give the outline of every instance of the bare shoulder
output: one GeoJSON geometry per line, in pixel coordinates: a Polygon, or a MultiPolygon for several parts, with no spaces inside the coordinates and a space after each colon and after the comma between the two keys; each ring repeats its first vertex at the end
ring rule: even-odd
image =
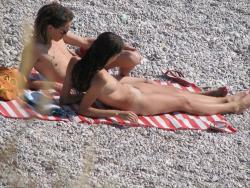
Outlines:
{"type": "Polygon", "coordinates": [[[48,50],[46,46],[42,44],[37,43],[33,42],[35,43],[30,43],[25,46],[22,53],[23,56],[28,56],[28,53],[31,53],[32,55],[32,62],[34,66],[36,66],[38,62],[42,61],[43,62],[44,62],[46,58],[43,58],[49,55],[48,54],[48,50]]]}
{"type": "Polygon", "coordinates": [[[48,54],[48,47],[46,45],[38,43],[33,43],[32,48],[33,46],[33,49],[36,53],[36,55],[41,56],[39,55],[48,54]]]}
{"type": "Polygon", "coordinates": [[[51,58],[49,57],[48,52],[48,47],[46,45],[38,43],[34,43],[32,46],[32,50],[33,62],[34,67],[38,72],[43,73],[49,69],[49,70],[53,70],[52,69],[48,64],[49,63],[51,58]]]}
{"type": "Polygon", "coordinates": [[[27,43],[26,43],[22,50],[21,57],[20,71],[24,73],[27,77],[28,76],[31,70],[39,60],[40,56],[40,47],[35,44],[31,41],[27,43]]]}
{"type": "Polygon", "coordinates": [[[105,85],[107,81],[106,76],[106,72],[108,72],[104,69],[103,69],[99,71],[98,71],[96,75],[94,77],[92,81],[93,86],[94,85],[101,86],[105,85]]]}
{"type": "Polygon", "coordinates": [[[27,43],[24,47],[22,51],[22,55],[24,56],[31,52],[34,59],[38,58],[38,57],[41,52],[41,48],[43,48],[39,45],[35,43],[31,42],[27,43]]]}

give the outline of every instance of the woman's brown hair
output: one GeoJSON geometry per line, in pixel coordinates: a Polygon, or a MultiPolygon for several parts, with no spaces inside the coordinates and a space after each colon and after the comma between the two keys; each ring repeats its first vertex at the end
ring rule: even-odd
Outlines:
{"type": "Polygon", "coordinates": [[[47,27],[48,25],[52,25],[53,27],[58,28],[63,26],[67,23],[73,20],[74,15],[72,11],[65,7],[59,4],[59,3],[54,2],[49,4],[48,4],[39,9],[37,16],[35,20],[34,31],[34,36],[36,41],[42,43],[46,44],[48,41],[47,31],[47,27]]]}
{"type": "Polygon", "coordinates": [[[89,49],[88,50],[84,57],[75,64],[72,70],[71,75],[71,79],[73,87],[77,90],[81,92],[86,91],[88,90],[91,84],[92,79],[98,71],[104,68],[110,58],[115,55],[120,53],[123,49],[124,45],[122,38],[114,33],[110,32],[105,32],[101,34],[100,34],[89,49]]]}

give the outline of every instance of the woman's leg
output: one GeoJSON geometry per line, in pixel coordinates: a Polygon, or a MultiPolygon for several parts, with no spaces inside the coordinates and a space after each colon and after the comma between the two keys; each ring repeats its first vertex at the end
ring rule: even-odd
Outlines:
{"type": "Polygon", "coordinates": [[[128,76],[125,76],[121,78],[120,77],[119,82],[122,84],[132,84],[130,85],[137,83],[146,83],[150,84],[159,85],[159,83],[155,81],[145,78],[132,77],[128,76]]]}
{"type": "MultiPolygon", "coordinates": [[[[148,87],[147,92],[152,93],[152,91],[154,92],[158,90],[159,83],[153,80],[148,79],[144,78],[129,77],[125,76],[126,77],[122,77],[119,81],[121,83],[130,84],[141,83],[145,83],[150,84],[157,85],[157,86],[156,90],[154,86],[154,88],[149,88],[148,87]]],[[[225,87],[221,87],[216,89],[204,92],[200,92],[199,94],[206,95],[206,96],[221,97],[225,97],[227,94],[227,92],[225,92],[225,87]]],[[[169,86],[163,85],[161,86],[169,90],[174,90],[176,92],[193,93],[188,91],[187,91],[176,88],[173,86],[169,86]]],[[[169,93],[166,89],[163,93],[167,92],[168,93],[169,93]]],[[[162,93],[162,90],[159,92],[162,93]]]]}
{"type": "Polygon", "coordinates": [[[127,76],[132,69],[138,64],[140,63],[141,59],[141,57],[138,51],[134,50],[135,51],[127,50],[123,50],[121,53],[114,62],[111,63],[107,66],[104,68],[108,69],[116,67],[119,67],[120,69],[120,75],[123,76],[127,76]]]}
{"type": "Polygon", "coordinates": [[[237,113],[242,111],[250,107],[250,95],[247,96],[243,98],[238,101],[235,101],[227,103],[212,103],[214,104],[205,103],[201,102],[194,97],[194,98],[190,100],[184,97],[176,96],[171,96],[160,94],[143,94],[139,102],[138,100],[138,104],[135,112],[138,114],[145,115],[152,115],[164,113],[177,112],[175,111],[185,112],[196,115],[211,115],[221,113],[223,114],[228,113],[237,113]]]}
{"type": "Polygon", "coordinates": [[[191,100],[195,98],[196,100],[197,101],[205,103],[224,103],[228,102],[228,101],[227,97],[213,97],[200,94],[194,93],[180,89],[176,88],[172,86],[165,86],[152,84],[135,82],[130,84],[137,88],[143,93],[150,94],[161,94],[167,97],[170,96],[177,96],[181,97],[186,98],[189,100],[191,100]]]}

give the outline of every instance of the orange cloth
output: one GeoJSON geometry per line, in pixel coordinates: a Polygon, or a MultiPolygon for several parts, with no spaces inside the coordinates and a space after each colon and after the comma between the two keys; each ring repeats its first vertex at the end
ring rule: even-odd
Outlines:
{"type": "Polygon", "coordinates": [[[7,100],[12,100],[17,98],[22,92],[22,90],[20,86],[19,85],[23,80],[23,85],[26,81],[26,79],[19,73],[18,69],[14,68],[0,67],[0,99],[7,100]]]}

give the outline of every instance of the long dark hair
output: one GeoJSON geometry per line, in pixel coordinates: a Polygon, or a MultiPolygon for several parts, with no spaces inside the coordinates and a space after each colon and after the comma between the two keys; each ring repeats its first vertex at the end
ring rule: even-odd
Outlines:
{"type": "Polygon", "coordinates": [[[120,53],[121,52],[124,45],[123,41],[121,37],[111,32],[105,32],[101,34],[100,34],[89,49],[84,57],[75,64],[72,70],[71,74],[72,84],[75,89],[81,92],[88,90],[90,86],[92,78],[93,78],[98,71],[104,68],[110,58],[115,55],[120,53]]]}
{"type": "Polygon", "coordinates": [[[73,12],[67,8],[59,4],[60,3],[52,2],[54,3],[47,4],[40,8],[37,14],[37,16],[35,20],[34,29],[34,36],[36,41],[46,44],[48,41],[47,31],[47,27],[48,25],[52,25],[53,27],[58,28],[63,26],[67,23],[73,20],[74,16],[73,12]]]}

